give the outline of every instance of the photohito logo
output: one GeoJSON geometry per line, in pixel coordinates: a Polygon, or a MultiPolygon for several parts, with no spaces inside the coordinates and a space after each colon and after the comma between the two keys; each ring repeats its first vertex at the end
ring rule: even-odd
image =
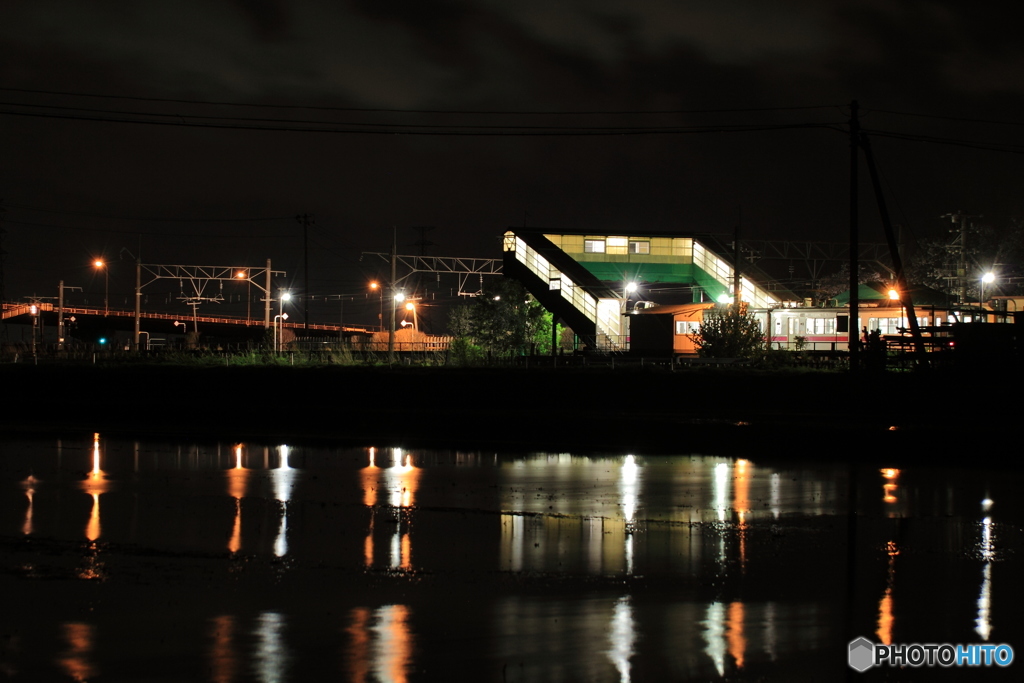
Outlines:
{"type": "Polygon", "coordinates": [[[863,672],[875,666],[901,667],[938,666],[946,667],[957,666],[977,667],[1008,666],[1013,662],[1014,654],[1012,647],[1005,644],[903,644],[881,645],[861,637],[849,642],[848,653],[848,662],[850,667],[859,672],[863,672]]]}

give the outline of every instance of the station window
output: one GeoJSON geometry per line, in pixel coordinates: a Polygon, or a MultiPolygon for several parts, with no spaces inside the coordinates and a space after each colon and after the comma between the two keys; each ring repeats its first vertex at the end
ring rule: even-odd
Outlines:
{"type": "Polygon", "coordinates": [[[605,253],[605,240],[591,240],[589,239],[584,241],[584,253],[605,253]]]}
{"type": "Polygon", "coordinates": [[[675,323],[675,335],[685,335],[696,334],[699,332],[700,324],[699,322],[677,320],[675,323]]]}
{"type": "Polygon", "coordinates": [[[650,254],[650,241],[629,241],[629,254],[650,254]]]}

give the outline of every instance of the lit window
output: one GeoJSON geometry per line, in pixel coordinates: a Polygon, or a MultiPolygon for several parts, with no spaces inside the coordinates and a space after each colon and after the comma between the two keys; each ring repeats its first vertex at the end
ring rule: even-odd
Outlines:
{"type": "Polygon", "coordinates": [[[626,247],[627,245],[628,239],[624,237],[607,237],[607,245],[610,247],[626,247]]]}
{"type": "Polygon", "coordinates": [[[629,241],[629,253],[634,254],[650,254],[650,241],[629,241]]]}
{"type": "Polygon", "coordinates": [[[584,240],[584,253],[605,253],[605,240],[584,240]]]}

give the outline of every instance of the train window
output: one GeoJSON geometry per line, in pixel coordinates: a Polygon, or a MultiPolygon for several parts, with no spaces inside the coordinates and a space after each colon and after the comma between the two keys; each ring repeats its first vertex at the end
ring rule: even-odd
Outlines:
{"type": "Polygon", "coordinates": [[[849,333],[849,316],[841,315],[837,317],[837,331],[841,333],[849,333]]]}
{"type": "Polygon", "coordinates": [[[584,253],[605,253],[605,240],[584,240],[584,253]]]}

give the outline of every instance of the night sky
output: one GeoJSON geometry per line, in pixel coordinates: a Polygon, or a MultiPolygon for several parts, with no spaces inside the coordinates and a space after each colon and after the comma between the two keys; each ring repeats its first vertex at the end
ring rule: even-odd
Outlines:
{"type": "MultiPolygon", "coordinates": [[[[741,221],[746,236],[782,240],[846,240],[848,209],[848,103],[858,99],[886,186],[891,210],[907,241],[944,234],[949,224],[940,215],[960,210],[1002,225],[1022,216],[1024,49],[1015,21],[985,3],[876,0],[741,2],[472,1],[348,2],[266,0],[80,3],[9,0],[0,6],[0,194],[4,202],[6,299],[55,294],[58,280],[84,288],[93,303],[104,285],[87,263],[98,254],[114,260],[125,246],[151,264],[262,265],[268,257],[302,287],[302,229],[294,216],[310,213],[310,294],[360,294],[378,266],[358,257],[363,250],[387,251],[396,226],[400,252],[500,258],[500,233],[511,224],[577,229],[729,233],[741,221]]],[[[862,183],[864,240],[883,241],[869,185],[862,183]]],[[[129,293],[130,266],[112,265],[111,292],[129,293]]]]}

